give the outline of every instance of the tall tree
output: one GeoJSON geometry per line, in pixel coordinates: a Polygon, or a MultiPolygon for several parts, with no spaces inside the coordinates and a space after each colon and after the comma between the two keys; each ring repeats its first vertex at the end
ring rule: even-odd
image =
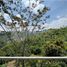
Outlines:
{"type": "MultiPolygon", "coordinates": [[[[43,24],[44,26],[44,22],[45,23],[47,18],[49,18],[49,16],[45,17],[45,15],[47,12],[48,10],[49,12],[49,8],[47,7],[43,4],[44,2],[44,0],[25,0],[27,1],[23,0],[2,0],[1,3],[2,1],[1,6],[0,10],[1,8],[1,15],[2,13],[1,17],[5,20],[3,21],[6,22],[1,24],[5,24],[6,27],[9,27],[7,28],[12,30],[10,31],[14,31],[18,32],[18,30],[17,28],[19,27],[20,30],[19,31],[22,31],[20,32],[24,31],[25,32],[24,35],[25,33],[25,37],[26,43],[27,41],[28,31],[34,32],[34,30],[35,32],[37,28],[38,30],[38,31],[43,29],[42,26],[43,24]],[[25,3],[26,1],[26,5],[25,3]]],[[[27,43],[25,44],[24,42],[24,44],[21,49],[22,49],[22,56],[25,56],[29,54],[27,53],[29,49],[25,47],[28,47],[28,44],[27,43]]],[[[20,40],[23,41],[23,40],[18,34],[17,32],[17,34],[18,38],[22,39],[20,40]]],[[[23,63],[24,65],[24,60],[23,63]]]]}

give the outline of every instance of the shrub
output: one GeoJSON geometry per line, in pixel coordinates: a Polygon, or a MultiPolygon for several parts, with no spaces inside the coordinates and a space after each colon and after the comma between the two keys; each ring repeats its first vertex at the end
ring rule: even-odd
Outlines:
{"type": "Polygon", "coordinates": [[[64,41],[57,41],[54,43],[58,46],[64,47],[63,42],[64,41]]]}
{"type": "Polygon", "coordinates": [[[35,55],[37,55],[41,53],[41,49],[39,48],[34,48],[36,49],[32,49],[31,52],[32,53],[35,55]]]}
{"type": "Polygon", "coordinates": [[[49,45],[46,47],[45,54],[47,56],[61,56],[62,54],[62,48],[58,46],[54,45],[49,45]]]}

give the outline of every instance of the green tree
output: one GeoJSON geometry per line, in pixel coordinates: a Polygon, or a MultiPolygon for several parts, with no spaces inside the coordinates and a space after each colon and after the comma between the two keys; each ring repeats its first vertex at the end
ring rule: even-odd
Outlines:
{"type": "Polygon", "coordinates": [[[62,48],[58,46],[54,45],[50,45],[46,47],[45,54],[47,56],[62,56],[63,52],[62,53],[62,48]]]}

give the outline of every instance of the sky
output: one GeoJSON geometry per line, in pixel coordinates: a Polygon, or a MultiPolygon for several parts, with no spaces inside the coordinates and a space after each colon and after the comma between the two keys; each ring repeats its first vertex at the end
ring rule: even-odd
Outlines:
{"type": "MultiPolygon", "coordinates": [[[[48,28],[59,28],[64,26],[67,26],[67,0],[45,0],[45,2],[43,4],[38,5],[39,6],[32,10],[36,13],[36,10],[43,7],[43,5],[47,6],[48,8],[50,8],[50,11],[47,12],[46,15],[50,15],[50,18],[47,20],[47,23],[44,26],[46,26],[46,28],[48,29],[48,28]]],[[[28,0],[22,0],[22,1],[25,4],[25,6],[28,6],[29,3],[28,0]]],[[[34,0],[31,0],[31,2],[34,2],[34,0]]],[[[9,18],[6,18],[9,19],[9,18]]],[[[8,17],[8,16],[7,17],[8,17]]]]}
{"type": "Polygon", "coordinates": [[[50,9],[50,10],[47,14],[51,15],[50,16],[50,21],[54,20],[61,17],[67,17],[67,0],[45,0],[45,5],[49,7],[50,9]]]}
{"type": "MultiPolygon", "coordinates": [[[[43,0],[46,1],[42,4],[41,4],[34,9],[32,10],[36,13],[37,13],[36,10],[40,8],[40,10],[43,6],[43,5],[48,7],[49,9],[50,7],[50,11],[47,12],[46,15],[50,15],[50,17],[47,21],[47,24],[46,22],[44,26],[46,26],[46,29],[53,28],[58,28],[62,27],[67,26],[67,0],[43,0]]],[[[22,0],[24,1],[26,6],[28,5],[28,0],[22,0]],[[27,1],[27,2],[26,3],[26,1],[27,1]]],[[[34,2],[34,0],[31,1],[34,2]]]]}
{"type": "MultiPolygon", "coordinates": [[[[42,8],[43,6],[44,5],[48,7],[49,9],[50,7],[50,11],[47,12],[47,15],[50,15],[50,19],[48,20],[49,22],[53,20],[55,20],[61,17],[67,17],[67,0],[43,0],[45,1],[42,6],[42,4],[41,4],[37,7],[34,9],[34,13],[38,8],[42,8]]],[[[25,3],[26,7],[28,4],[28,0],[21,0],[25,3]]],[[[31,0],[33,2],[36,0],[31,0]]]]}
{"type": "Polygon", "coordinates": [[[47,27],[54,28],[61,28],[59,27],[67,26],[67,0],[45,0],[45,3],[44,3],[48,8],[49,6],[50,10],[47,14],[48,15],[50,15],[50,20],[49,18],[46,24],[47,26],[45,27],[49,28],[47,27]]]}

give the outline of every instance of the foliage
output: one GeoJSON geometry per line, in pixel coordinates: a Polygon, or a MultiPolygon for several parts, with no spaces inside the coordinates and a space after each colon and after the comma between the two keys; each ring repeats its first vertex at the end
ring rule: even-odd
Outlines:
{"type": "MultiPolygon", "coordinates": [[[[56,29],[51,29],[45,32],[42,32],[31,34],[27,37],[28,38],[22,41],[23,42],[19,41],[14,41],[13,39],[13,42],[9,41],[5,41],[5,44],[1,46],[3,47],[0,48],[0,56],[23,56],[23,52],[25,56],[67,56],[67,26],[66,28],[56,29]],[[15,44],[16,45],[13,44],[14,42],[15,44]],[[25,48],[26,49],[23,48],[24,46],[25,48]]],[[[51,60],[53,61],[48,61],[44,60],[46,61],[38,60],[36,61],[35,59],[34,61],[32,60],[30,61],[25,61],[25,66],[27,66],[31,67],[29,66],[33,67],[33,66],[37,67],[41,66],[39,67],[45,67],[43,66],[50,67],[66,67],[67,61],[65,60],[60,61],[62,62],[58,61],[60,60],[56,61],[51,60]]],[[[2,34],[0,35],[2,38],[1,37],[0,41],[3,41],[5,36],[5,34],[2,34]],[[3,37],[1,36],[3,35],[3,37]]],[[[22,65],[22,61],[21,61],[18,63],[22,65]]],[[[8,63],[10,61],[9,59],[8,63]]]]}
{"type": "Polygon", "coordinates": [[[25,56],[37,55],[42,56],[61,56],[65,55],[63,56],[67,55],[67,28],[63,28],[59,29],[51,29],[46,32],[42,32],[31,34],[27,37],[28,38],[23,41],[14,41],[13,39],[13,42],[9,41],[4,41],[6,42],[2,43],[3,41],[5,36],[5,35],[4,33],[2,38],[2,36],[1,34],[2,39],[1,37],[0,41],[2,41],[2,42],[0,42],[2,45],[2,47],[0,49],[0,55],[3,56],[1,55],[10,56],[23,56],[23,52],[25,56]],[[25,46],[25,50],[24,48],[25,46]]]}
{"type": "Polygon", "coordinates": [[[63,52],[62,53],[62,48],[55,45],[48,45],[50,46],[46,47],[45,54],[47,56],[62,56],[63,52]]]}
{"type": "Polygon", "coordinates": [[[35,55],[39,55],[41,53],[41,49],[37,48],[33,50],[31,50],[31,53],[35,55]]]}

